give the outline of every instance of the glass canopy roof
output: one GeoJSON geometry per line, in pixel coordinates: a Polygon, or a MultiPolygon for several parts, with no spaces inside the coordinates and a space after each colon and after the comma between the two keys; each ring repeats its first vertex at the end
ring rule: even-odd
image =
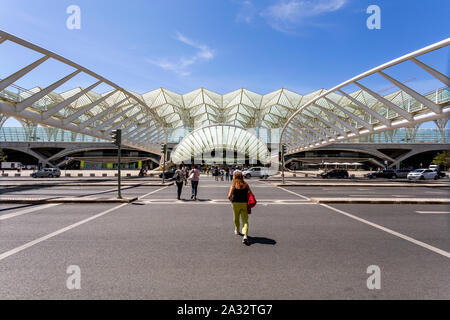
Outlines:
{"type": "Polygon", "coordinates": [[[194,128],[216,124],[228,124],[240,126],[244,128],[264,127],[269,128],[280,128],[295,111],[310,99],[322,93],[323,89],[304,96],[286,89],[282,89],[263,95],[244,89],[239,89],[223,95],[214,92],[206,89],[200,88],[185,94],[180,94],[161,88],[140,95],[148,106],[158,114],[166,128],[177,128],[181,127],[194,128]]]}
{"type": "Polygon", "coordinates": [[[193,158],[208,152],[219,149],[226,150],[233,150],[243,154],[247,154],[250,159],[258,160],[263,163],[268,163],[270,159],[270,153],[266,144],[262,141],[254,134],[249,131],[237,126],[231,125],[214,125],[200,128],[192,132],[183,139],[177,146],[172,153],[171,158],[172,162],[177,163],[184,161],[189,161],[193,158]]]}

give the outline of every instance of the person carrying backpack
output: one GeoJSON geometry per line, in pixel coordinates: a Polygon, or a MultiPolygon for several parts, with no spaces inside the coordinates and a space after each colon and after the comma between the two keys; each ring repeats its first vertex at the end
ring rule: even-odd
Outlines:
{"type": "Polygon", "coordinates": [[[183,166],[184,165],[180,164],[178,169],[175,171],[173,179],[175,180],[177,188],[177,198],[179,201],[181,196],[183,185],[183,183],[187,183],[185,171],[183,170],[183,166]]]}
{"type": "Polygon", "coordinates": [[[231,186],[228,194],[228,198],[232,203],[233,212],[234,212],[235,235],[241,235],[240,231],[240,219],[242,219],[243,228],[242,229],[243,238],[242,242],[247,245],[248,243],[248,214],[249,212],[247,204],[248,204],[248,195],[252,192],[248,184],[244,179],[242,172],[236,172],[234,175],[233,182],[231,186]]]}

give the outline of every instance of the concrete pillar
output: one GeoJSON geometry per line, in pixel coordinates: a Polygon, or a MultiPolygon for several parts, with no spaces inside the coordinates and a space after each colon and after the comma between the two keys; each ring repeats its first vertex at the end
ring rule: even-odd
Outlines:
{"type": "Polygon", "coordinates": [[[434,122],[439,130],[440,136],[440,142],[442,143],[446,143],[445,130],[446,124],[447,124],[449,119],[447,118],[442,118],[444,119],[434,120],[434,122]]]}

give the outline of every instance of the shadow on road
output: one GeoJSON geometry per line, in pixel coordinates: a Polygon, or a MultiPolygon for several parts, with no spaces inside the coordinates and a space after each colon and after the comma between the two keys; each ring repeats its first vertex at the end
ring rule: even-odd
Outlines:
{"type": "Polygon", "coordinates": [[[263,237],[254,237],[248,236],[248,243],[247,245],[249,246],[253,244],[260,244],[271,245],[275,245],[276,243],[276,241],[272,239],[263,237]]]}

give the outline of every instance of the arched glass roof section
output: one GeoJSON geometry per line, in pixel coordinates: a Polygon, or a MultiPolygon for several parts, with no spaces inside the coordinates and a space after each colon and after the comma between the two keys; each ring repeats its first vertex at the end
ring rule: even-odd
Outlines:
{"type": "Polygon", "coordinates": [[[284,125],[280,137],[280,143],[287,145],[287,154],[305,151],[329,144],[370,135],[400,128],[413,127],[425,122],[450,118],[450,80],[445,70],[437,70],[425,63],[426,59],[425,55],[437,50],[447,48],[450,44],[450,37],[439,42],[386,63],[359,75],[335,87],[305,101],[303,105],[291,115],[284,125]],[[399,70],[407,70],[411,75],[416,69],[428,74],[432,81],[444,85],[428,93],[419,92],[397,79],[395,73],[399,70]],[[400,89],[388,95],[381,95],[371,81],[374,77],[378,77],[394,88],[400,89]],[[355,87],[360,89],[351,93],[349,87],[355,87]]]}
{"type": "Polygon", "coordinates": [[[54,127],[98,138],[104,140],[111,140],[111,134],[114,130],[122,129],[122,144],[155,153],[160,153],[160,142],[167,142],[167,133],[162,120],[157,113],[140,96],[125,89],[88,69],[52,52],[0,30],[0,46],[2,50],[5,46],[15,47],[21,54],[31,55],[33,63],[23,66],[11,66],[13,73],[9,70],[0,70],[2,75],[0,82],[0,111],[2,118],[9,116],[45,126],[54,127]],[[31,73],[40,82],[38,86],[31,89],[24,89],[17,85],[18,81],[31,73]],[[48,67],[51,71],[52,79],[49,84],[45,82],[46,77],[38,76],[45,73],[48,67]],[[103,94],[95,93],[93,89],[108,88],[103,94]],[[66,85],[77,85],[74,89],[63,91],[66,85]],[[88,87],[82,89],[81,84],[91,83],[88,87]]]}
{"type": "Polygon", "coordinates": [[[180,142],[172,153],[171,158],[172,162],[176,163],[180,163],[184,161],[191,161],[191,158],[216,149],[234,150],[240,153],[247,154],[251,158],[259,161],[265,164],[270,161],[270,153],[265,143],[254,134],[238,126],[223,124],[215,125],[203,127],[193,131],[180,142]]]}

